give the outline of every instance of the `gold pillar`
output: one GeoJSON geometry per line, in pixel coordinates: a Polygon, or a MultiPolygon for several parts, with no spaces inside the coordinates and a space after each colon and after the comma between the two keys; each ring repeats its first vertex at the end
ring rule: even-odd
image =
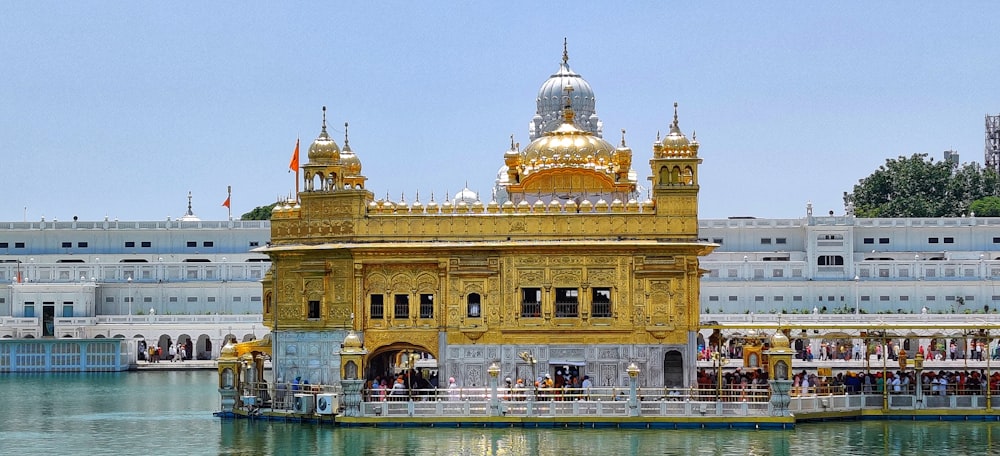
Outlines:
{"type": "Polygon", "coordinates": [[[365,359],[368,352],[363,346],[359,337],[352,329],[345,338],[341,352],[341,367],[340,372],[341,380],[358,380],[364,378],[365,366],[365,359]]]}
{"type": "Polygon", "coordinates": [[[240,359],[237,357],[235,344],[233,340],[229,340],[223,347],[217,363],[218,375],[219,382],[217,387],[221,397],[222,412],[230,413],[233,412],[240,385],[240,359]]]}
{"type": "Polygon", "coordinates": [[[770,340],[770,349],[763,352],[767,359],[768,375],[770,380],[789,380],[791,375],[792,363],[792,359],[795,353],[790,347],[789,339],[784,333],[782,329],[778,328],[770,340]]]}

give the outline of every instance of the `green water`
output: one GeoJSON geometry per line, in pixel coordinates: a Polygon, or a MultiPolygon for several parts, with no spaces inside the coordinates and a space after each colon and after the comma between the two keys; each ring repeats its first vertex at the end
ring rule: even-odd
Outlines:
{"type": "Polygon", "coordinates": [[[536,429],[364,428],[339,429],[328,425],[241,420],[221,420],[211,415],[219,406],[214,370],[104,374],[28,374],[0,375],[0,455],[45,454],[72,455],[111,454],[159,455],[220,454],[284,454],[417,455],[664,455],[824,455],[915,454],[938,455],[993,454],[1000,452],[1000,423],[968,422],[901,422],[877,421],[801,424],[795,431],[693,430],[536,429]]]}

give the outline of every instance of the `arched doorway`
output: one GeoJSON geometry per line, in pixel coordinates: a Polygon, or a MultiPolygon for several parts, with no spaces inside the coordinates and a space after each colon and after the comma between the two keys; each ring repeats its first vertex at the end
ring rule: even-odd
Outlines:
{"type": "Polygon", "coordinates": [[[193,355],[194,345],[191,337],[187,334],[182,334],[178,336],[177,344],[178,342],[178,350],[180,353],[183,348],[182,356],[182,360],[188,360],[193,359],[193,355]]]}
{"type": "Polygon", "coordinates": [[[213,351],[213,344],[211,338],[205,334],[201,334],[198,338],[194,348],[195,358],[201,360],[208,360],[213,359],[214,354],[213,351]]]}
{"type": "Polygon", "coordinates": [[[670,350],[665,353],[663,366],[664,378],[663,386],[667,387],[684,387],[684,372],[683,357],[682,353],[676,350],[670,350]]]}
{"type": "Polygon", "coordinates": [[[393,383],[402,377],[405,384],[414,389],[424,389],[435,388],[439,387],[438,374],[438,361],[432,352],[423,347],[407,343],[397,343],[376,349],[369,355],[365,375],[366,380],[373,380],[385,381],[387,387],[392,388],[393,383]]]}

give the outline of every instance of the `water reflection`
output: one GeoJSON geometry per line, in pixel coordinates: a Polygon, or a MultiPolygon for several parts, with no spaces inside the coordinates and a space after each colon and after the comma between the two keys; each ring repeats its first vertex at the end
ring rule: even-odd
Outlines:
{"type": "Polygon", "coordinates": [[[253,420],[219,420],[210,414],[219,408],[214,371],[145,373],[0,375],[0,454],[224,454],[339,454],[362,455],[559,455],[577,454],[752,455],[993,454],[999,423],[978,421],[859,421],[801,424],[793,431],[719,430],[665,430],[466,428],[340,428],[329,425],[253,420]]]}
{"type": "Polygon", "coordinates": [[[223,422],[220,446],[234,452],[259,451],[264,453],[388,455],[447,455],[456,454],[473,456],[597,454],[728,455],[773,455],[814,454],[867,455],[874,453],[901,454],[933,454],[937,452],[952,454],[992,454],[993,447],[992,434],[1000,424],[980,422],[929,422],[871,421],[804,424],[794,431],[725,430],[617,430],[613,429],[429,428],[345,428],[297,423],[271,423],[259,421],[232,420],[223,422]]]}

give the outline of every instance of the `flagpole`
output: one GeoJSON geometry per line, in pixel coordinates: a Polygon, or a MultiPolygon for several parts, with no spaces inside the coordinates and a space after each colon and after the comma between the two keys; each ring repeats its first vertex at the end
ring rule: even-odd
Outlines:
{"type": "Polygon", "coordinates": [[[231,185],[227,186],[227,202],[230,204],[227,204],[228,213],[229,221],[232,221],[231,198],[231,185]]]}

